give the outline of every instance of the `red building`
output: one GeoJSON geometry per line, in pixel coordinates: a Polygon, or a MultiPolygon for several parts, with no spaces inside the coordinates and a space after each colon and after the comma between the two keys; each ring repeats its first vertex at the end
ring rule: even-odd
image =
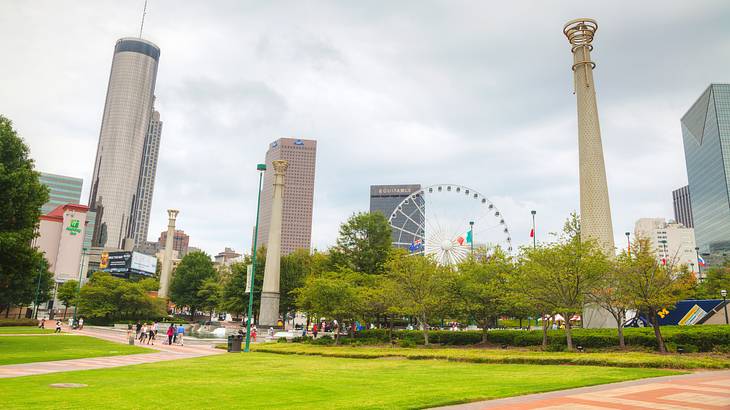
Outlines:
{"type": "MultiPolygon", "coordinates": [[[[178,251],[178,255],[181,257],[185,255],[188,251],[189,241],[189,236],[182,230],[176,230],[173,241],[173,250],[178,251]]],[[[158,241],[158,245],[160,250],[164,250],[167,236],[167,231],[163,231],[160,235],[158,241]]]]}

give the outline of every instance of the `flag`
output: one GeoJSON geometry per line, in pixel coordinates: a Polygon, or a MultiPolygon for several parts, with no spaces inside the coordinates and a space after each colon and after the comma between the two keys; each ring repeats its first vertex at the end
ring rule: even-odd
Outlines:
{"type": "Polygon", "coordinates": [[[533,238],[535,234],[534,228],[532,228],[530,232],[530,238],[533,238]]]}
{"type": "Polygon", "coordinates": [[[460,246],[462,246],[464,242],[464,238],[463,236],[459,236],[456,240],[460,246]]]}
{"type": "Polygon", "coordinates": [[[467,232],[466,239],[466,243],[473,243],[473,235],[472,230],[470,230],[467,232]]]}
{"type": "Polygon", "coordinates": [[[702,257],[698,255],[698,262],[699,266],[700,266],[704,267],[706,263],[705,264],[705,260],[702,257]]]}
{"type": "Polygon", "coordinates": [[[422,241],[421,239],[415,239],[409,247],[409,249],[411,253],[423,250],[423,246],[422,241]]]}

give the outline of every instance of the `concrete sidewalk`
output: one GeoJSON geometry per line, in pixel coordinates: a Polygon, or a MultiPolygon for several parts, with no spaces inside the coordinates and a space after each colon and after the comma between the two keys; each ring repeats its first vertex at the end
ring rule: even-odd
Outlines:
{"type": "MultiPolygon", "coordinates": [[[[46,362],[39,362],[0,366],[0,378],[16,377],[59,372],[117,367],[131,365],[214,355],[224,353],[222,349],[215,349],[212,345],[170,346],[161,344],[162,340],[160,337],[160,344],[150,345],[139,345],[159,351],[154,353],[76,359],[46,362]]],[[[126,333],[114,332],[90,328],[79,331],[66,331],[72,334],[88,336],[123,344],[128,343],[126,333]]]]}
{"type": "Polygon", "coordinates": [[[509,409],[515,410],[532,409],[554,410],[563,409],[590,410],[617,409],[650,409],[673,410],[698,409],[730,409],[730,371],[708,371],[686,375],[670,376],[553,392],[449,406],[438,408],[446,410],[509,409]]]}

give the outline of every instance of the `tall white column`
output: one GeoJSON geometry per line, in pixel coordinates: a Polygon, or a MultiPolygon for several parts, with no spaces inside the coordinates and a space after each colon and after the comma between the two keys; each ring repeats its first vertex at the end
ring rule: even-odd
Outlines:
{"type": "Polygon", "coordinates": [[[613,231],[599,121],[594,82],[592,72],[596,65],[591,61],[590,53],[593,48],[591,44],[598,25],[595,20],[584,18],[568,21],[563,30],[570,43],[574,61],[572,68],[574,73],[574,84],[577,101],[579,160],[581,235],[585,239],[592,238],[597,240],[607,254],[613,256],[615,253],[613,231]]]}
{"type": "Polygon", "coordinates": [[[158,297],[163,298],[167,298],[169,289],[171,272],[172,270],[172,260],[176,218],[179,212],[178,210],[168,209],[168,215],[169,219],[167,235],[166,238],[164,256],[160,280],[160,287],[158,293],[158,297]]]}
{"type": "Polygon", "coordinates": [[[288,167],[288,161],[282,160],[276,160],[272,162],[275,173],[269,230],[264,277],[261,299],[259,318],[259,325],[264,326],[276,326],[279,318],[280,261],[281,249],[282,216],[283,212],[283,194],[285,173],[288,167]]]}

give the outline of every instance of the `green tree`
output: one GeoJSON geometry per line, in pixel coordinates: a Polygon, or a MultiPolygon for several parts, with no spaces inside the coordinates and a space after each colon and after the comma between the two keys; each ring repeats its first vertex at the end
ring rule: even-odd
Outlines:
{"type": "Polygon", "coordinates": [[[459,274],[457,278],[458,298],[461,309],[466,315],[468,319],[474,320],[483,329],[482,340],[487,341],[487,331],[490,324],[495,322],[498,315],[506,311],[508,302],[507,281],[512,274],[514,269],[509,257],[498,248],[487,258],[469,258],[459,265],[459,274]]]}
{"type": "Polygon", "coordinates": [[[730,261],[725,261],[725,263],[721,266],[709,268],[705,272],[705,278],[697,287],[697,298],[704,299],[716,299],[720,298],[720,290],[726,290],[730,291],[730,261]]]}
{"type": "Polygon", "coordinates": [[[336,246],[330,250],[331,264],[343,268],[347,268],[357,272],[372,274],[381,274],[385,272],[385,265],[390,255],[392,237],[391,228],[386,218],[379,212],[359,213],[352,216],[344,223],[340,227],[336,246]]]}
{"type": "Polygon", "coordinates": [[[574,213],[564,226],[563,235],[554,243],[535,247],[523,248],[521,272],[522,291],[540,306],[544,306],[551,314],[560,313],[565,319],[565,331],[568,350],[573,349],[570,319],[577,313],[581,312],[586,301],[585,297],[602,275],[611,270],[608,259],[594,239],[582,240],[580,233],[580,221],[574,213]]]}
{"type": "Polygon", "coordinates": [[[203,252],[192,252],[184,256],[175,270],[170,287],[170,299],[178,306],[187,306],[190,310],[191,318],[194,319],[197,311],[205,302],[203,298],[198,294],[207,280],[212,279],[217,280],[218,274],[209,256],[203,252]]]}
{"type": "Polygon", "coordinates": [[[69,280],[58,286],[57,292],[57,297],[64,305],[64,319],[66,315],[69,305],[77,303],[76,299],[78,295],[79,291],[79,285],[78,281],[74,280],[69,280]]]}
{"type": "Polygon", "coordinates": [[[454,305],[455,287],[455,273],[449,268],[438,265],[432,258],[420,256],[408,256],[401,253],[397,253],[388,263],[388,272],[387,277],[391,282],[390,290],[395,293],[391,297],[399,302],[395,309],[408,315],[415,316],[423,332],[425,345],[429,344],[428,333],[430,320],[444,314],[448,313],[454,305]]]}
{"type": "Polygon", "coordinates": [[[678,267],[671,263],[661,264],[657,261],[655,252],[648,239],[640,238],[631,245],[633,250],[630,262],[625,265],[626,294],[632,306],[642,311],[648,312],[648,318],[653,326],[658,348],[661,353],[666,353],[666,349],[659,324],[658,312],[664,309],[670,309],[679,301],[689,294],[696,281],[694,274],[688,271],[686,265],[678,267]]]}
{"type": "MultiPolygon", "coordinates": [[[[29,149],[13,128],[10,120],[0,114],[0,306],[5,307],[7,312],[12,305],[24,306],[32,302],[36,291],[39,268],[48,271],[41,264],[42,255],[31,246],[31,242],[37,235],[41,206],[48,201],[48,189],[39,182],[39,173],[34,170],[34,162],[29,156],[29,149]]],[[[47,283],[46,274],[41,274],[42,287],[47,283]]],[[[48,300],[48,296],[42,299],[48,300]]]]}
{"type": "Polygon", "coordinates": [[[165,315],[166,301],[150,296],[143,281],[135,282],[114,277],[105,272],[95,272],[87,283],[81,289],[78,296],[78,307],[80,314],[90,319],[108,323],[113,321],[126,319],[135,320],[149,320],[158,318],[165,315]]]}
{"type": "Polygon", "coordinates": [[[282,317],[286,318],[288,314],[295,311],[296,307],[296,297],[293,290],[303,286],[305,277],[312,273],[312,257],[308,249],[299,249],[289,254],[281,257],[280,274],[280,310],[282,317]]]}
{"type": "Polygon", "coordinates": [[[604,309],[609,312],[617,323],[617,329],[620,348],[625,348],[625,342],[623,330],[627,312],[631,307],[631,301],[628,295],[629,280],[633,266],[633,262],[630,256],[626,252],[622,252],[611,264],[610,268],[597,280],[589,291],[587,297],[587,301],[596,305],[604,309]]]}
{"type": "Polygon", "coordinates": [[[197,293],[197,295],[201,302],[200,309],[209,313],[209,317],[212,317],[213,312],[217,309],[221,302],[222,290],[221,284],[215,278],[209,278],[204,281],[200,289],[197,293]]]}

